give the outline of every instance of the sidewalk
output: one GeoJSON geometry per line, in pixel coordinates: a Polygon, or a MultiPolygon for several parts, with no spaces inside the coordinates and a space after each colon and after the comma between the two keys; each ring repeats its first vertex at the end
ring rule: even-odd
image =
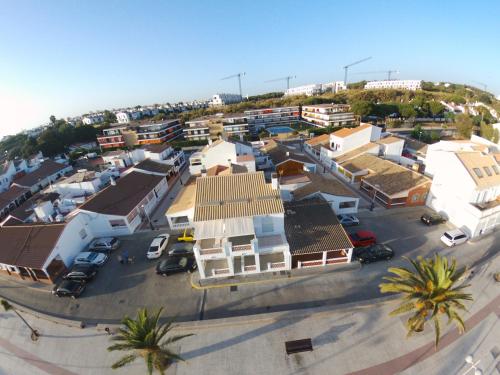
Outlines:
{"type": "MultiPolygon", "coordinates": [[[[465,370],[464,356],[468,353],[481,360],[480,366],[486,374],[497,374],[498,350],[500,303],[499,284],[494,282],[492,274],[500,269],[500,256],[482,266],[473,277],[471,291],[476,299],[468,304],[470,311],[464,314],[468,331],[460,337],[454,327],[443,324],[442,345],[435,351],[433,326],[428,326],[424,332],[409,339],[405,338],[404,318],[386,316],[396,303],[391,301],[369,305],[350,306],[338,309],[327,307],[234,318],[182,323],[175,327],[174,333],[192,333],[196,335],[179,342],[173,349],[180,352],[186,361],[174,365],[166,374],[198,374],[213,375],[227,374],[252,375],[256,374],[365,375],[390,375],[394,374],[421,375],[462,374],[465,370]],[[285,352],[284,341],[311,338],[315,350],[287,356],[285,352]]],[[[28,331],[12,313],[0,313],[0,373],[21,375],[28,374],[118,374],[109,367],[122,353],[108,353],[109,335],[94,328],[77,329],[56,325],[24,315],[42,335],[39,341],[34,343],[29,339],[28,331]]],[[[120,370],[119,374],[145,374],[144,362],[138,361],[120,370]]]]}

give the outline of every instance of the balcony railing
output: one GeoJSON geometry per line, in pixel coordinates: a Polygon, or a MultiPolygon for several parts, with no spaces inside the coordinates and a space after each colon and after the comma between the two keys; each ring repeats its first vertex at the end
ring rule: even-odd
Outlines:
{"type": "Polygon", "coordinates": [[[268,263],[268,268],[271,269],[277,269],[284,268],[286,266],[285,262],[278,262],[274,263],[268,263]]]}
{"type": "Polygon", "coordinates": [[[212,275],[214,276],[225,275],[230,273],[230,271],[227,267],[226,269],[213,269],[212,271],[212,275]]]}
{"type": "Polygon", "coordinates": [[[344,258],[339,258],[327,259],[326,261],[326,265],[335,264],[343,263],[347,263],[348,262],[348,258],[346,257],[344,258]]]}
{"type": "Polygon", "coordinates": [[[256,271],[257,267],[256,269],[256,265],[248,265],[250,266],[245,266],[244,269],[245,272],[252,272],[256,271]]]}
{"type": "Polygon", "coordinates": [[[251,251],[252,249],[252,245],[250,244],[246,244],[242,245],[236,245],[232,246],[232,251],[234,252],[247,251],[251,251]]]}
{"type": "Polygon", "coordinates": [[[221,254],[223,253],[223,249],[221,248],[209,248],[207,249],[200,249],[200,255],[208,255],[217,254],[221,254]]]}

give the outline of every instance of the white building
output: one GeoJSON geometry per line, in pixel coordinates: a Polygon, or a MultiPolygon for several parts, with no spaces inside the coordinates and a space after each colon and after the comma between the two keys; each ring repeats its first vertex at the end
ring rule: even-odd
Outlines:
{"type": "Polygon", "coordinates": [[[29,189],[32,193],[36,193],[73,170],[72,166],[59,163],[49,159],[40,164],[38,168],[13,181],[13,185],[29,189]]]}
{"type": "Polygon", "coordinates": [[[303,95],[310,96],[317,95],[322,93],[322,85],[320,84],[309,84],[307,85],[306,85],[290,88],[285,91],[285,96],[303,95]]]}
{"type": "Polygon", "coordinates": [[[217,140],[204,147],[202,151],[193,153],[189,160],[190,165],[189,170],[191,175],[199,175],[210,168],[219,165],[228,167],[234,164],[245,166],[248,172],[253,172],[256,170],[255,165],[255,159],[253,155],[253,149],[251,144],[244,142],[217,140]]]}
{"type": "Polygon", "coordinates": [[[291,268],[291,257],[284,227],[284,207],[276,185],[266,184],[263,172],[196,178],[196,194],[194,218],[194,229],[195,240],[194,251],[200,274],[200,278],[219,277],[286,270],[291,268]],[[219,202],[215,206],[212,202],[219,202]]]}
{"type": "Polygon", "coordinates": [[[15,159],[17,160],[5,161],[0,167],[0,193],[9,189],[11,183],[16,176],[28,171],[28,167],[27,162],[23,159],[15,159]]]}
{"type": "Polygon", "coordinates": [[[162,162],[169,165],[173,166],[176,172],[183,168],[186,163],[186,156],[182,150],[177,151],[172,148],[167,142],[162,144],[152,144],[143,146],[144,153],[145,157],[154,161],[162,162]]]}
{"type": "Polygon", "coordinates": [[[322,90],[323,92],[330,91],[334,93],[338,93],[336,92],[347,90],[347,88],[346,84],[342,81],[335,81],[333,82],[322,84],[322,90]]]}
{"type": "Polygon", "coordinates": [[[128,112],[119,112],[117,113],[116,114],[116,118],[118,123],[122,124],[129,123],[131,120],[131,118],[128,112]]]}
{"type": "Polygon", "coordinates": [[[110,182],[110,178],[119,178],[120,176],[118,169],[112,167],[102,172],[98,172],[83,170],[79,170],[74,174],[52,184],[50,191],[56,192],[63,196],[79,197],[80,196],[89,196],[94,194],[101,190],[106,184],[110,182]]]}
{"type": "Polygon", "coordinates": [[[210,107],[227,105],[228,104],[240,103],[242,100],[242,96],[238,94],[218,93],[220,94],[214,94],[209,104],[210,107]]]}
{"type": "Polygon", "coordinates": [[[427,205],[447,217],[450,222],[473,238],[486,234],[500,227],[500,165],[495,157],[499,151],[492,142],[452,142],[442,141],[429,146],[426,162],[426,173],[433,175],[433,179],[430,192],[427,198],[427,205]]]}
{"type": "Polygon", "coordinates": [[[89,114],[91,115],[84,116],[82,119],[83,124],[86,125],[92,125],[100,123],[104,121],[104,116],[101,114],[89,114]]]}
{"type": "Polygon", "coordinates": [[[88,225],[96,236],[125,235],[133,233],[143,222],[147,223],[149,216],[157,206],[163,197],[167,192],[167,181],[165,177],[153,174],[143,173],[137,171],[133,171],[118,179],[117,181],[101,191],[87,201],[78,209],[78,213],[86,215],[89,220],[88,225]]]}
{"type": "Polygon", "coordinates": [[[196,192],[196,178],[190,178],[185,184],[182,190],[178,194],[170,206],[165,213],[170,229],[175,230],[181,230],[194,227],[193,221],[194,217],[194,212],[196,192]]]}
{"type": "Polygon", "coordinates": [[[384,80],[380,81],[371,81],[366,83],[364,89],[401,89],[415,91],[421,89],[421,85],[422,81],[420,80],[384,80]]]}
{"type": "Polygon", "coordinates": [[[254,109],[245,111],[248,122],[249,129],[252,134],[256,134],[262,129],[275,126],[285,125],[289,126],[298,123],[300,119],[300,108],[297,106],[291,106],[289,107],[282,107],[268,108],[254,109]]]}
{"type": "Polygon", "coordinates": [[[349,112],[350,106],[346,104],[335,104],[330,104],[304,105],[302,108],[302,119],[312,125],[322,128],[329,127],[350,126],[354,126],[356,122],[355,115],[351,112],[349,112]]]}

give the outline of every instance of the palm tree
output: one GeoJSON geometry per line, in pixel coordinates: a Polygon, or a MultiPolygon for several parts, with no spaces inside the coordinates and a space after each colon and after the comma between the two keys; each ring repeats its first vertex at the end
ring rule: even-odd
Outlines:
{"type": "Polygon", "coordinates": [[[164,340],[165,336],[172,328],[173,319],[165,324],[159,324],[159,319],[163,309],[159,309],[153,316],[149,315],[148,310],[145,308],[138,311],[136,319],[126,317],[121,321],[124,327],[119,329],[118,334],[111,339],[119,342],[108,347],[108,351],[124,350],[125,351],[133,351],[133,353],[126,355],[112,365],[112,369],[118,369],[134,361],[136,358],[141,357],[145,360],[149,375],[153,374],[153,370],[157,370],[163,375],[170,364],[176,360],[184,360],[178,355],[171,351],[167,346],[193,334],[172,336],[164,340]]]}
{"type": "Polygon", "coordinates": [[[8,301],[2,299],[0,302],[5,311],[13,311],[23,322],[30,330],[31,332],[31,339],[34,341],[38,340],[38,339],[40,335],[38,331],[31,327],[31,326],[8,301]]]}
{"type": "Polygon", "coordinates": [[[403,267],[392,267],[387,270],[397,276],[393,277],[383,277],[386,282],[379,285],[381,293],[402,293],[402,301],[398,307],[389,314],[392,316],[412,312],[407,322],[408,337],[414,333],[423,331],[426,321],[433,320],[435,330],[435,345],[438,346],[441,332],[440,316],[446,315],[449,323],[454,322],[461,333],[465,332],[465,325],[458,311],[467,310],[462,301],[473,300],[472,295],[461,291],[470,285],[457,285],[466,271],[465,267],[457,269],[455,258],[450,263],[447,258],[436,254],[434,258],[425,259],[419,256],[416,261],[405,258],[410,262],[414,269],[413,271],[403,267]]]}

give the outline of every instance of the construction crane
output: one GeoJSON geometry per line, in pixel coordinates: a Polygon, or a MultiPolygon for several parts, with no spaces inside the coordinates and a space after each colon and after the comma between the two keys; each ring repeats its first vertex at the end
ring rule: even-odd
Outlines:
{"type": "Polygon", "coordinates": [[[221,80],[225,80],[237,77],[238,79],[239,89],[239,93],[242,98],[242,94],[241,77],[247,74],[244,72],[241,73],[234,74],[223,78],[221,78],[221,80]]]}
{"type": "Polygon", "coordinates": [[[360,72],[352,73],[357,75],[376,74],[387,74],[388,76],[388,80],[391,80],[391,75],[394,74],[399,74],[399,71],[395,70],[388,70],[384,71],[376,71],[364,72],[360,72]]]}
{"type": "Polygon", "coordinates": [[[486,93],[487,89],[487,84],[482,83],[477,81],[473,81],[473,83],[477,84],[483,87],[483,88],[486,93]]]}
{"type": "Polygon", "coordinates": [[[368,57],[361,60],[354,62],[343,67],[344,71],[345,69],[344,82],[347,87],[348,69],[350,67],[356,65],[371,59],[373,57],[368,57]]]}
{"type": "Polygon", "coordinates": [[[265,81],[265,83],[280,81],[282,81],[286,80],[287,85],[287,89],[291,88],[290,87],[290,80],[296,78],[296,76],[288,76],[280,78],[265,81]]]}

